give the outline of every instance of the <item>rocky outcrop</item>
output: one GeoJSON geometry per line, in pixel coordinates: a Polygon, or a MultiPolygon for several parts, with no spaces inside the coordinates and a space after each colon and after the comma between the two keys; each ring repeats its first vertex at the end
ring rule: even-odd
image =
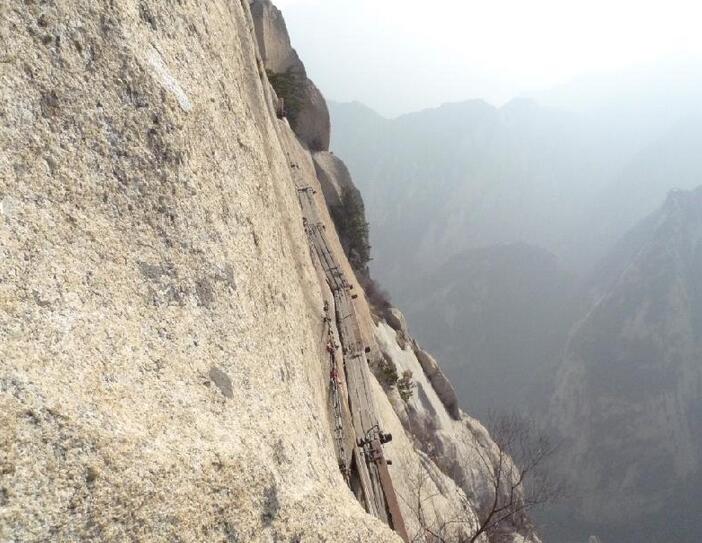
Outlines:
{"type": "Polygon", "coordinates": [[[395,331],[395,339],[401,350],[411,349],[429,383],[442,403],[446,411],[456,420],[461,420],[461,415],[457,396],[453,386],[441,369],[437,361],[431,355],[421,348],[416,340],[410,337],[406,318],[400,310],[394,307],[389,307],[382,313],[386,324],[395,331]]]}
{"type": "Polygon", "coordinates": [[[285,21],[281,12],[270,0],[250,0],[249,3],[257,42],[261,58],[266,68],[274,73],[281,74],[292,70],[305,73],[304,67],[297,53],[292,47],[285,21]]]}
{"type": "Polygon", "coordinates": [[[436,360],[428,353],[420,348],[415,340],[412,343],[415,355],[429,381],[448,412],[454,419],[460,420],[460,413],[458,401],[454,387],[441,370],[436,360]]]}
{"type": "Polygon", "coordinates": [[[292,47],[284,19],[279,9],[274,6],[270,0],[251,0],[250,3],[258,45],[265,68],[272,75],[271,80],[280,98],[284,98],[286,111],[292,127],[299,139],[312,151],[325,151],[329,149],[330,135],[330,125],[329,112],[323,96],[314,84],[307,76],[304,66],[296,52],[292,47]]]}
{"type": "Polygon", "coordinates": [[[579,509],[589,521],[618,526],[625,525],[630,537],[616,537],[620,541],[640,541],[643,534],[631,533],[636,525],[646,526],[653,540],[689,541],[686,534],[699,533],[699,516],[688,504],[697,502],[699,497],[698,482],[702,480],[702,451],[700,398],[702,389],[702,193],[702,187],[693,192],[672,192],[663,207],[645,222],[645,228],[629,239],[636,247],[622,253],[634,255],[613,282],[609,271],[598,290],[603,296],[572,333],[558,381],[552,412],[553,420],[567,444],[564,471],[577,475],[577,483],[585,498],[579,509]],[[670,510],[675,510],[679,523],[666,523],[670,510]]]}
{"type": "Polygon", "coordinates": [[[368,276],[367,264],[370,259],[369,227],[366,217],[365,206],[362,195],[355,185],[348,170],[343,161],[330,152],[315,152],[313,158],[317,177],[321,187],[326,204],[329,208],[344,249],[354,268],[355,272],[362,276],[368,276]]]}
{"type": "MultiPolygon", "coordinates": [[[[442,388],[435,385],[438,366],[432,358],[432,371],[426,371],[417,354],[430,359],[428,355],[419,349],[410,347],[403,348],[397,331],[386,322],[380,321],[375,328],[375,338],[384,357],[395,365],[399,374],[410,371],[416,388],[414,392],[406,402],[402,401],[394,389],[389,395],[393,409],[402,423],[403,428],[414,444],[423,454],[424,474],[435,468],[450,480],[449,488],[457,487],[470,505],[468,512],[476,518],[488,510],[494,499],[495,493],[491,483],[492,479],[480,457],[493,457],[497,452],[488,432],[478,421],[462,413],[456,408],[450,410],[441,396],[442,388]]],[[[534,533],[531,523],[525,514],[517,514],[505,525],[501,527],[499,540],[514,543],[538,543],[539,539],[534,533]]],[[[405,473],[410,475],[410,482],[405,485],[415,492],[410,494],[416,499],[416,470],[409,468],[405,473]]],[[[461,524],[466,528],[471,524],[465,520],[461,524]]],[[[413,511],[407,510],[407,516],[412,519],[413,511]]],[[[443,491],[443,496],[450,496],[451,492],[443,491]]],[[[454,519],[464,518],[460,512],[454,519]]]]}
{"type": "Polygon", "coordinates": [[[346,191],[358,191],[352,179],[350,172],[342,160],[332,153],[328,152],[318,152],[313,154],[316,172],[322,188],[324,196],[328,206],[333,207],[342,205],[343,197],[346,191]]]}
{"type": "Polygon", "coordinates": [[[292,123],[295,132],[302,142],[312,151],[323,151],[329,149],[330,139],[330,123],[328,110],[324,99],[321,93],[311,80],[307,79],[304,84],[302,91],[301,105],[292,123]]]}
{"type": "Polygon", "coordinates": [[[397,332],[407,335],[408,334],[407,323],[406,319],[404,315],[398,308],[390,307],[385,311],[384,316],[387,323],[389,325],[397,332]]]}

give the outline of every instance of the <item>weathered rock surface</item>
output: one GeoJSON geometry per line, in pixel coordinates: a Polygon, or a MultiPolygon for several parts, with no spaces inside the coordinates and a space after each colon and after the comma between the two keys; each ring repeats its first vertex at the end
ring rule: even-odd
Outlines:
{"type": "Polygon", "coordinates": [[[255,34],[266,70],[280,76],[291,95],[286,104],[292,128],[300,139],[311,151],[325,151],[329,149],[330,135],[330,121],[328,108],[322,94],[307,76],[304,66],[296,52],[292,47],[286,25],[280,10],[274,6],[270,0],[251,0],[250,4],[255,27],[255,34]]]}
{"type": "Polygon", "coordinates": [[[412,342],[414,352],[425,374],[441,400],[447,411],[454,419],[460,420],[461,416],[457,396],[454,387],[442,371],[437,362],[431,355],[419,347],[416,341],[412,342]]]}
{"type": "Polygon", "coordinates": [[[396,341],[401,350],[411,349],[423,373],[448,413],[456,420],[460,420],[461,416],[457,396],[453,386],[441,369],[437,361],[431,355],[421,348],[416,340],[410,337],[405,316],[398,308],[389,307],[384,312],[385,323],[395,331],[396,341]]]}
{"type": "Polygon", "coordinates": [[[387,309],[384,316],[385,316],[386,321],[395,331],[400,332],[407,334],[408,332],[406,319],[403,313],[397,308],[392,307],[387,309]]]}
{"type": "MultiPolygon", "coordinates": [[[[491,479],[478,455],[489,457],[496,454],[496,447],[485,428],[476,420],[455,409],[448,409],[440,395],[441,389],[436,387],[430,376],[424,369],[417,355],[421,350],[410,347],[404,348],[398,342],[398,333],[388,323],[380,321],[375,328],[375,336],[381,352],[396,365],[398,373],[411,370],[416,389],[407,403],[403,402],[394,390],[389,395],[392,407],[415,446],[421,451],[419,467],[412,470],[410,465],[402,470],[403,478],[409,478],[409,482],[404,482],[403,490],[416,498],[417,473],[430,474],[434,469],[448,476],[447,490],[442,491],[443,496],[458,495],[459,505],[461,496],[466,496],[470,505],[467,515],[475,519],[489,507],[494,497],[494,489],[490,486],[491,479]]],[[[502,526],[504,541],[518,543],[538,543],[539,539],[533,532],[531,524],[526,516],[517,515],[514,525],[502,526]]],[[[470,526],[461,507],[456,510],[454,504],[450,504],[441,513],[464,519],[464,527],[470,526]]],[[[413,518],[412,510],[405,512],[409,518],[413,518]]],[[[435,360],[432,368],[439,371],[435,360]]]]}
{"type": "MultiPolygon", "coordinates": [[[[311,260],[295,186],[311,186],[321,193],[315,161],[284,121],[279,121],[258,49],[278,69],[300,61],[286,47],[256,40],[248,2],[182,0],[176,5],[130,1],[100,4],[86,0],[34,4],[13,0],[0,6],[0,39],[6,46],[0,58],[0,388],[0,541],[399,541],[385,525],[365,513],[344,482],[336,464],[329,413],[328,370],[321,309],[331,292],[311,260]]],[[[414,404],[426,430],[436,414],[442,437],[425,440],[405,430],[406,408],[374,382],[374,391],[384,428],[396,436],[387,453],[398,460],[390,469],[399,495],[411,500],[419,467],[429,475],[427,514],[436,519],[466,518],[465,529],[471,529],[486,497],[484,477],[466,454],[475,444],[490,449],[490,438],[477,422],[452,420],[412,351],[402,351],[388,326],[377,330],[320,194],[317,199],[332,249],[356,289],[365,343],[404,356],[421,381],[424,396],[414,404]],[[448,462],[460,461],[459,480],[451,477],[448,462]],[[472,500],[466,512],[462,496],[472,500]],[[434,460],[424,450],[438,450],[434,460]]],[[[415,536],[421,532],[406,503],[402,506],[415,536]]],[[[283,22],[271,19],[270,27],[279,31],[283,22]]]]}
{"type": "Polygon", "coordinates": [[[291,70],[304,72],[304,66],[297,53],[292,47],[284,18],[280,10],[270,0],[249,0],[252,17],[254,21],[254,28],[261,58],[266,68],[275,73],[284,73],[291,70]]]}
{"type": "Polygon", "coordinates": [[[326,368],[319,343],[322,287],[312,266],[286,152],[307,156],[306,176],[315,177],[310,158],[275,119],[257,63],[247,3],[227,1],[167,3],[66,1],[55,3],[27,3],[11,0],[0,5],[0,96],[0,471],[0,541],[149,541],[398,540],[387,527],[367,516],[345,487],[335,462],[326,411],[326,368]]]}

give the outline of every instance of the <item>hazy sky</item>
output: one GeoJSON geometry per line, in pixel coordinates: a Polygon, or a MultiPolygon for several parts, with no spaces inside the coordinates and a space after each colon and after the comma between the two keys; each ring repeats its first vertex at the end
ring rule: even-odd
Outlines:
{"type": "Polygon", "coordinates": [[[497,105],[513,97],[554,86],[590,72],[614,71],[622,68],[681,58],[697,61],[702,58],[702,2],[685,0],[650,1],[642,0],[479,0],[273,0],[284,13],[293,42],[306,65],[309,73],[329,99],[341,101],[360,100],[388,116],[449,102],[481,97],[497,105]]]}

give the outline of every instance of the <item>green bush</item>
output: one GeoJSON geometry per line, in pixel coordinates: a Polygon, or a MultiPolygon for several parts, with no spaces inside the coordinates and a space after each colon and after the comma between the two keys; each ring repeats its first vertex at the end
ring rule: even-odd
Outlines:
{"type": "Polygon", "coordinates": [[[331,207],[331,213],[345,252],[355,272],[363,277],[368,275],[368,264],[370,260],[369,225],[366,220],[364,204],[360,192],[356,189],[345,188],[342,193],[340,205],[331,207]]]}
{"type": "Polygon", "coordinates": [[[416,384],[413,380],[413,374],[411,370],[405,370],[401,378],[397,382],[397,389],[400,396],[403,401],[407,402],[413,396],[413,392],[416,387],[416,384]]]}
{"type": "Polygon", "coordinates": [[[396,387],[401,399],[406,402],[413,396],[413,392],[416,387],[416,384],[413,379],[413,374],[411,370],[404,370],[401,377],[399,377],[396,364],[390,359],[383,354],[383,357],[375,363],[374,372],[380,383],[386,390],[390,390],[396,387]]]}
{"type": "Polygon", "coordinates": [[[268,78],[278,97],[284,99],[285,113],[292,127],[295,128],[297,118],[302,108],[304,97],[304,87],[306,80],[306,75],[292,70],[279,74],[266,70],[268,78]]]}
{"type": "Polygon", "coordinates": [[[376,364],[376,374],[381,384],[385,389],[390,390],[397,384],[399,377],[395,364],[389,359],[384,356],[376,364]]]}

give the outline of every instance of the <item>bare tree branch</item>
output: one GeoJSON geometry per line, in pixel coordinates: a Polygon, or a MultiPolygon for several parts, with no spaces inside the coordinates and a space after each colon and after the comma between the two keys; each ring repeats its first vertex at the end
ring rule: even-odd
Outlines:
{"type": "Polygon", "coordinates": [[[491,494],[489,502],[477,511],[479,524],[474,525],[474,516],[470,512],[476,506],[461,494],[463,513],[447,521],[429,523],[425,513],[426,504],[434,498],[437,494],[428,495],[425,490],[428,477],[426,469],[421,464],[414,482],[414,496],[410,504],[405,500],[421,529],[411,541],[429,543],[475,543],[483,534],[490,539],[506,530],[521,530],[528,531],[532,529],[526,514],[533,509],[558,499],[563,495],[563,486],[551,476],[545,465],[558,448],[534,421],[514,413],[491,415],[489,425],[494,446],[475,443],[473,448],[481,468],[486,475],[491,494]]]}

